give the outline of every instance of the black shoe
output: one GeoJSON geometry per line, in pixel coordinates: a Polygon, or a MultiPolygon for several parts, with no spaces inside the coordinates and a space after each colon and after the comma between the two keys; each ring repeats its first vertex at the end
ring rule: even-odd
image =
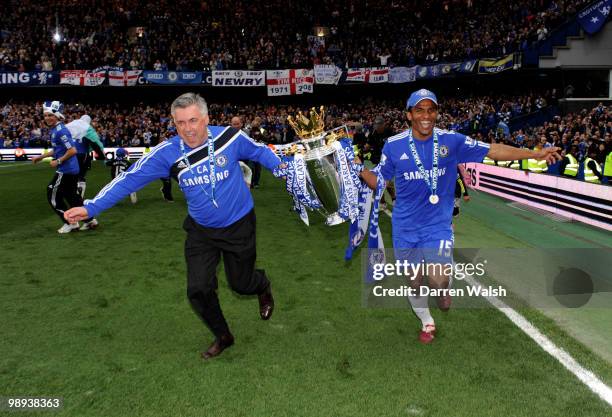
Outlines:
{"type": "Polygon", "coordinates": [[[201,358],[207,360],[213,358],[220,355],[224,350],[234,344],[234,338],[231,333],[227,333],[223,335],[215,339],[215,340],[209,347],[206,351],[201,353],[201,358]]]}
{"type": "Polygon", "coordinates": [[[273,312],[274,308],[274,301],[271,290],[271,285],[269,284],[267,288],[262,293],[258,295],[260,316],[262,320],[269,320],[273,312]]]}

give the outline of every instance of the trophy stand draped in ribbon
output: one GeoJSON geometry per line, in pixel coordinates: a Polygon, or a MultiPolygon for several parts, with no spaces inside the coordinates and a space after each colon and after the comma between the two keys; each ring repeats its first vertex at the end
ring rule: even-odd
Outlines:
{"type": "Polygon", "coordinates": [[[308,225],[308,217],[305,209],[317,210],[325,217],[327,225],[337,225],[347,220],[354,221],[359,214],[358,197],[360,186],[359,171],[354,162],[352,143],[345,126],[327,131],[324,128],[324,110],[322,106],[318,113],[313,107],[307,116],[299,112],[295,118],[289,116],[288,121],[300,139],[289,147],[288,155],[283,158],[287,165],[287,190],[294,198],[295,208],[304,222],[308,225]]]}

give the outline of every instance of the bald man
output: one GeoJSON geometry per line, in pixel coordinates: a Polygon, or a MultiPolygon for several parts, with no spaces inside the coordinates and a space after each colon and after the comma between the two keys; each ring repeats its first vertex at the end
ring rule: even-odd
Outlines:
{"type": "Polygon", "coordinates": [[[242,119],[238,116],[233,116],[230,122],[230,126],[237,129],[242,130],[243,126],[243,124],[242,119]]]}

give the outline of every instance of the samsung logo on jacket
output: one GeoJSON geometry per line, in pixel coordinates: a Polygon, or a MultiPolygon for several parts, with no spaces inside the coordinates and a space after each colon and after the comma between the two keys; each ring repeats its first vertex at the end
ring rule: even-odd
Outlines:
{"type": "Polygon", "coordinates": [[[191,149],[185,143],[185,152],[192,169],[185,163],[180,144],[181,139],[178,135],[171,138],[155,147],[146,155],[102,189],[94,199],[85,201],[85,205],[90,216],[95,216],[114,205],[132,192],[139,190],[151,181],[170,176],[177,181],[186,198],[189,214],[199,224],[206,227],[226,227],[240,219],[253,208],[253,200],[249,189],[243,179],[239,160],[256,160],[270,170],[276,167],[282,162],[267,146],[255,142],[240,130],[229,127],[209,126],[209,140],[214,140],[215,170],[214,193],[218,208],[214,206],[211,198],[213,194],[207,141],[197,148],[191,149]]]}

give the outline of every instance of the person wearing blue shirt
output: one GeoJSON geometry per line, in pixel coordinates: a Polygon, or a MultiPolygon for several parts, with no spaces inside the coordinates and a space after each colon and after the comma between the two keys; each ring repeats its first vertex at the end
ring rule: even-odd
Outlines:
{"type": "MultiPolygon", "coordinates": [[[[392,218],[392,231],[394,251],[398,260],[406,259],[413,263],[425,262],[434,266],[451,264],[454,238],[451,226],[454,203],[455,182],[458,164],[470,162],[482,162],[485,156],[495,160],[544,159],[550,164],[561,158],[556,148],[548,148],[537,151],[516,148],[501,144],[487,144],[455,132],[434,128],[438,115],[438,100],[434,93],[424,88],[411,94],[407,103],[407,116],[412,128],[390,138],[384,146],[380,164],[380,173],[387,182],[395,178],[397,196],[392,218]]],[[[408,297],[415,313],[422,323],[419,339],[422,343],[430,343],[434,338],[436,331],[435,323],[429,311],[427,295],[420,296],[416,295],[408,297]]],[[[451,299],[448,293],[451,277],[445,274],[447,268],[428,268],[429,287],[436,290],[438,307],[444,311],[450,308],[451,299]]],[[[361,173],[361,177],[372,190],[376,188],[377,176],[365,168],[361,173]]],[[[423,278],[422,274],[412,280],[413,287],[419,289],[423,278]]]]}
{"type": "Polygon", "coordinates": [[[255,269],[256,254],[255,215],[251,194],[243,179],[239,160],[255,160],[271,170],[282,168],[280,159],[266,146],[255,142],[241,131],[231,127],[208,126],[209,119],[206,101],[196,93],[187,93],[180,96],[172,103],[171,112],[178,135],[161,143],[106,186],[91,200],[86,200],[84,207],[73,208],[65,213],[66,219],[71,223],[90,216],[95,216],[152,181],[169,176],[176,180],[187,201],[188,213],[183,225],[187,235],[185,246],[188,279],[187,295],[193,309],[215,336],[215,341],[201,355],[205,360],[217,356],[234,343],[234,338],[223,315],[218,298],[216,269],[222,254],[228,283],[233,290],[242,295],[258,295],[260,319],[268,320],[272,314],[274,303],[268,278],[263,270],[255,269]]]}
{"type": "MultiPolygon", "coordinates": [[[[64,119],[62,102],[57,101],[45,101],[42,107],[45,122],[50,129],[52,150],[33,158],[31,162],[36,163],[48,157],[53,158],[50,164],[52,168],[56,168],[56,173],[47,188],[47,198],[52,208],[65,224],[57,232],[61,234],[69,233],[79,229],[78,223],[71,224],[64,217],[65,211],[68,207],[66,200],[71,207],[81,206],[83,201],[77,190],[79,167],[76,155],[77,151],[69,130],[60,120],[64,119]]],[[[97,224],[96,219],[89,216],[83,219],[90,228],[94,228],[97,224]]]]}

